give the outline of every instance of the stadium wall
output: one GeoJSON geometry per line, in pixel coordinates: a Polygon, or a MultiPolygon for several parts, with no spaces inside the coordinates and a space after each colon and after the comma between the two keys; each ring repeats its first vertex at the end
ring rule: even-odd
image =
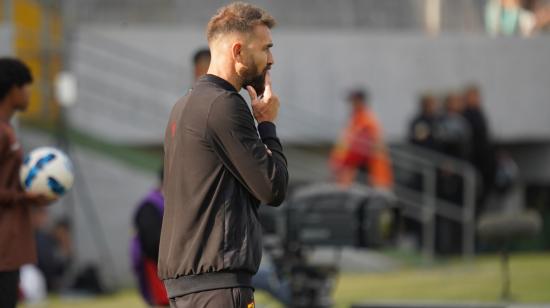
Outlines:
{"type": "Polygon", "coordinates": [[[11,28],[6,24],[0,23],[0,56],[10,55],[12,54],[11,33],[11,28]]]}
{"type": "MultiPolygon", "coordinates": [[[[368,87],[372,95],[372,104],[382,123],[386,138],[392,142],[403,141],[409,120],[417,110],[417,95],[427,90],[443,93],[460,88],[471,82],[478,83],[482,89],[485,108],[495,137],[502,142],[530,141],[535,142],[550,142],[550,103],[550,60],[550,41],[544,38],[489,38],[482,36],[443,36],[436,38],[410,34],[365,33],[358,31],[274,31],[274,46],[275,65],[272,73],[274,88],[279,95],[282,103],[279,125],[280,134],[286,142],[295,144],[332,142],[345,122],[348,112],[344,99],[348,88],[359,86],[368,87]]],[[[191,83],[190,57],[196,49],[206,45],[202,29],[171,27],[152,27],[136,28],[92,26],[80,32],[73,48],[72,66],[79,78],[80,99],[70,114],[73,125],[121,143],[161,143],[166,119],[175,100],[186,92],[191,83]]]]}

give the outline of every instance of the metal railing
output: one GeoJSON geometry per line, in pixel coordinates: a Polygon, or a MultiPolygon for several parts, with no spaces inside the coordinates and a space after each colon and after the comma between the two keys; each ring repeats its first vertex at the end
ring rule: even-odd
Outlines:
{"type": "MultiPolygon", "coordinates": [[[[426,263],[430,263],[434,260],[436,237],[436,217],[443,217],[462,224],[462,256],[465,261],[471,260],[475,251],[475,219],[476,191],[478,180],[478,173],[470,163],[442,154],[412,145],[390,147],[389,152],[394,173],[406,173],[420,175],[422,183],[421,189],[412,188],[396,179],[393,188],[394,195],[400,203],[403,215],[420,222],[422,226],[422,245],[421,249],[423,257],[426,263]],[[462,202],[458,203],[445,200],[438,196],[438,174],[442,169],[451,170],[453,174],[459,176],[464,185],[461,194],[462,202]]],[[[329,179],[321,177],[322,172],[318,169],[307,170],[307,166],[303,164],[297,164],[298,168],[311,174],[311,181],[317,182],[329,179]]],[[[297,157],[309,157],[323,155],[303,150],[294,150],[297,157]]]]}
{"type": "Polygon", "coordinates": [[[475,251],[475,220],[476,190],[478,175],[476,170],[470,163],[413,145],[407,145],[401,148],[393,147],[390,152],[394,169],[403,169],[413,173],[421,174],[422,180],[422,190],[416,190],[396,182],[394,189],[395,194],[401,202],[407,205],[402,213],[422,223],[423,233],[423,243],[422,252],[426,262],[432,262],[435,249],[435,220],[438,215],[462,224],[462,252],[465,260],[471,259],[475,251]],[[459,176],[464,184],[462,191],[462,203],[458,204],[438,198],[437,188],[438,182],[438,172],[442,169],[446,169],[459,176]]]}

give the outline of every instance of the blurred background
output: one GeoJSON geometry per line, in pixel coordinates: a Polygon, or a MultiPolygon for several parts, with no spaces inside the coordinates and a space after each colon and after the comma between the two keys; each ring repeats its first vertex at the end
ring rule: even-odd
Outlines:
{"type": "MultiPolygon", "coordinates": [[[[291,193],[285,206],[263,212],[267,242],[265,255],[272,257],[275,276],[290,284],[286,303],[274,292],[259,290],[258,307],[378,307],[371,302],[396,300],[402,303],[413,301],[487,302],[505,306],[510,302],[529,303],[550,302],[550,0],[281,0],[277,1],[250,1],[270,11],[279,24],[273,31],[275,65],[272,71],[273,86],[282,103],[277,126],[289,163],[291,193]],[[367,134],[351,135],[358,97],[367,112],[367,134]],[[356,144],[347,148],[356,158],[339,158],[339,144],[356,144]],[[381,175],[373,170],[384,165],[381,175]]],[[[228,1],[200,0],[81,0],[0,0],[0,55],[17,56],[30,66],[35,77],[30,108],[18,118],[19,136],[26,150],[52,144],[68,152],[75,167],[76,182],[70,193],[38,216],[37,229],[53,235],[64,257],[52,277],[59,280],[47,299],[27,300],[27,304],[51,307],[104,307],[117,306],[146,307],[139,296],[129,254],[134,211],[148,191],[158,185],[158,171],[161,166],[164,130],[171,106],[193,86],[194,52],[206,46],[205,27],[212,14],[228,1]],[[66,80],[76,96],[65,99],[55,91],[66,80]]]]}

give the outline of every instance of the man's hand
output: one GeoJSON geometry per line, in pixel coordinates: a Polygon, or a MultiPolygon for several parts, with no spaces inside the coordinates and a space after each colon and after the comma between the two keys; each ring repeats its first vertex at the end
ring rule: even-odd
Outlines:
{"type": "Polygon", "coordinates": [[[264,122],[265,121],[274,122],[278,115],[279,105],[279,98],[272,93],[271,81],[269,72],[267,72],[265,80],[265,88],[263,96],[259,99],[255,90],[252,86],[247,86],[246,88],[248,92],[251,99],[251,104],[253,112],[254,117],[258,123],[264,122]]]}
{"type": "Polygon", "coordinates": [[[44,206],[48,205],[52,203],[57,199],[43,194],[34,193],[30,192],[25,192],[26,196],[25,197],[28,204],[38,206],[44,206]]]}

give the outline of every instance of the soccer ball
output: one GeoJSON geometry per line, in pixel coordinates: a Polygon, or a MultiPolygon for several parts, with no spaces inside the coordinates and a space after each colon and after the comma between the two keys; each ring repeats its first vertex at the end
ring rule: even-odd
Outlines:
{"type": "Polygon", "coordinates": [[[55,148],[49,147],[40,147],[32,151],[25,157],[20,170],[20,179],[22,187],[29,192],[43,194],[53,198],[57,198],[65,194],[72,186],[74,179],[72,163],[66,155],[61,151],[55,148]]]}

